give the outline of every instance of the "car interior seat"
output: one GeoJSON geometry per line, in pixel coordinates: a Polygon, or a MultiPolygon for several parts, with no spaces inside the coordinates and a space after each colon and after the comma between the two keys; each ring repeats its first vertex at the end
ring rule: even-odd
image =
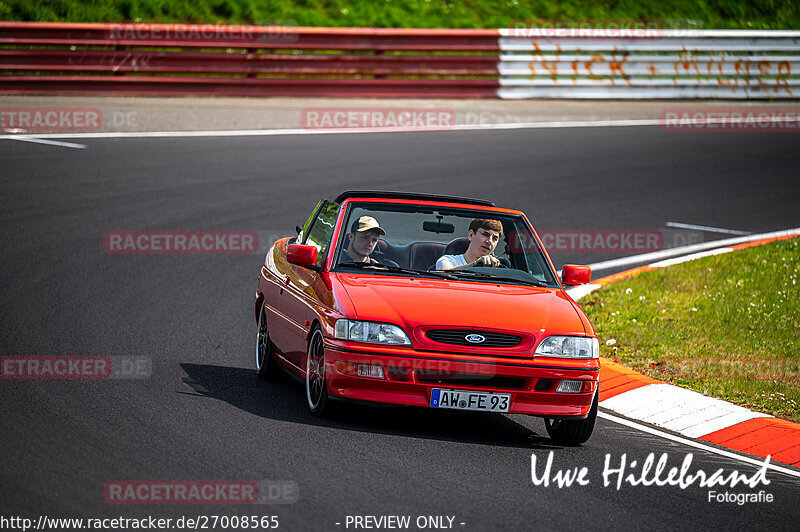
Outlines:
{"type": "Polygon", "coordinates": [[[409,256],[409,262],[412,269],[426,271],[435,264],[436,260],[441,256],[444,249],[444,244],[433,242],[415,242],[410,245],[409,256]]]}
{"type": "Polygon", "coordinates": [[[461,237],[453,240],[446,246],[442,254],[443,255],[459,255],[465,253],[469,246],[469,239],[466,237],[461,237]]]}

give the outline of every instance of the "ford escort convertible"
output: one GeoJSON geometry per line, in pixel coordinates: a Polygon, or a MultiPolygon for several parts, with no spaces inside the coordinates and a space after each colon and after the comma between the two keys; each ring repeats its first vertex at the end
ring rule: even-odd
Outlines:
{"type": "Polygon", "coordinates": [[[582,310],[565,291],[565,287],[588,283],[592,274],[587,266],[565,265],[559,278],[537,234],[522,211],[495,207],[490,201],[434,195],[396,192],[350,191],[318,203],[294,237],[282,238],[269,247],[259,277],[255,300],[256,341],[255,362],[260,378],[271,378],[283,370],[304,382],[310,412],[325,417],[340,400],[542,416],[550,438],[560,445],[575,445],[587,441],[594,427],[598,405],[599,346],[597,336],[582,310]]]}

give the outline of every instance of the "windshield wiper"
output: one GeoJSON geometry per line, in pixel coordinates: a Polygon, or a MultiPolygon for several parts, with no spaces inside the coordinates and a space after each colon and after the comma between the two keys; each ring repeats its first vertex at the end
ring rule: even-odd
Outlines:
{"type": "Polygon", "coordinates": [[[384,271],[396,273],[404,273],[414,275],[416,276],[425,275],[450,279],[456,279],[456,277],[449,273],[436,271],[426,271],[404,268],[397,266],[392,266],[379,263],[374,263],[361,262],[357,263],[341,263],[337,266],[362,269],[374,269],[378,271],[384,271]]]}
{"type": "Polygon", "coordinates": [[[465,275],[473,278],[490,279],[495,279],[516,282],[542,287],[550,287],[550,284],[545,281],[534,279],[519,279],[515,277],[506,276],[483,272],[480,272],[468,270],[448,270],[448,273],[451,273],[455,275],[465,275]]]}

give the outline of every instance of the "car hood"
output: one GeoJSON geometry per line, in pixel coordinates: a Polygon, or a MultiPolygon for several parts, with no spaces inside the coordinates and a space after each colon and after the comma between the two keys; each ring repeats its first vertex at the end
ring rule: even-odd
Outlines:
{"type": "Polygon", "coordinates": [[[337,274],[338,281],[351,299],[357,319],[401,324],[408,333],[422,327],[445,327],[513,331],[534,335],[539,339],[550,334],[587,334],[576,309],[563,290],[525,285],[501,284],[478,282],[352,274],[337,274]]]}

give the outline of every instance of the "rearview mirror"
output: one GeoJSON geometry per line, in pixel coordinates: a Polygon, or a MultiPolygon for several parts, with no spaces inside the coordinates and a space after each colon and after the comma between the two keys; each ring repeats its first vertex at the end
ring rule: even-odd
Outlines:
{"type": "Polygon", "coordinates": [[[423,221],[423,230],[427,232],[442,233],[455,233],[455,228],[454,224],[448,223],[443,223],[439,220],[440,221],[423,221]]]}
{"type": "Polygon", "coordinates": [[[591,269],[589,266],[577,265],[564,265],[562,269],[562,283],[566,285],[571,285],[575,286],[589,283],[591,280],[591,269]]]}
{"type": "Polygon", "coordinates": [[[290,263],[317,271],[321,269],[316,265],[318,257],[318,248],[312,245],[289,244],[287,248],[287,259],[290,263]]]}

